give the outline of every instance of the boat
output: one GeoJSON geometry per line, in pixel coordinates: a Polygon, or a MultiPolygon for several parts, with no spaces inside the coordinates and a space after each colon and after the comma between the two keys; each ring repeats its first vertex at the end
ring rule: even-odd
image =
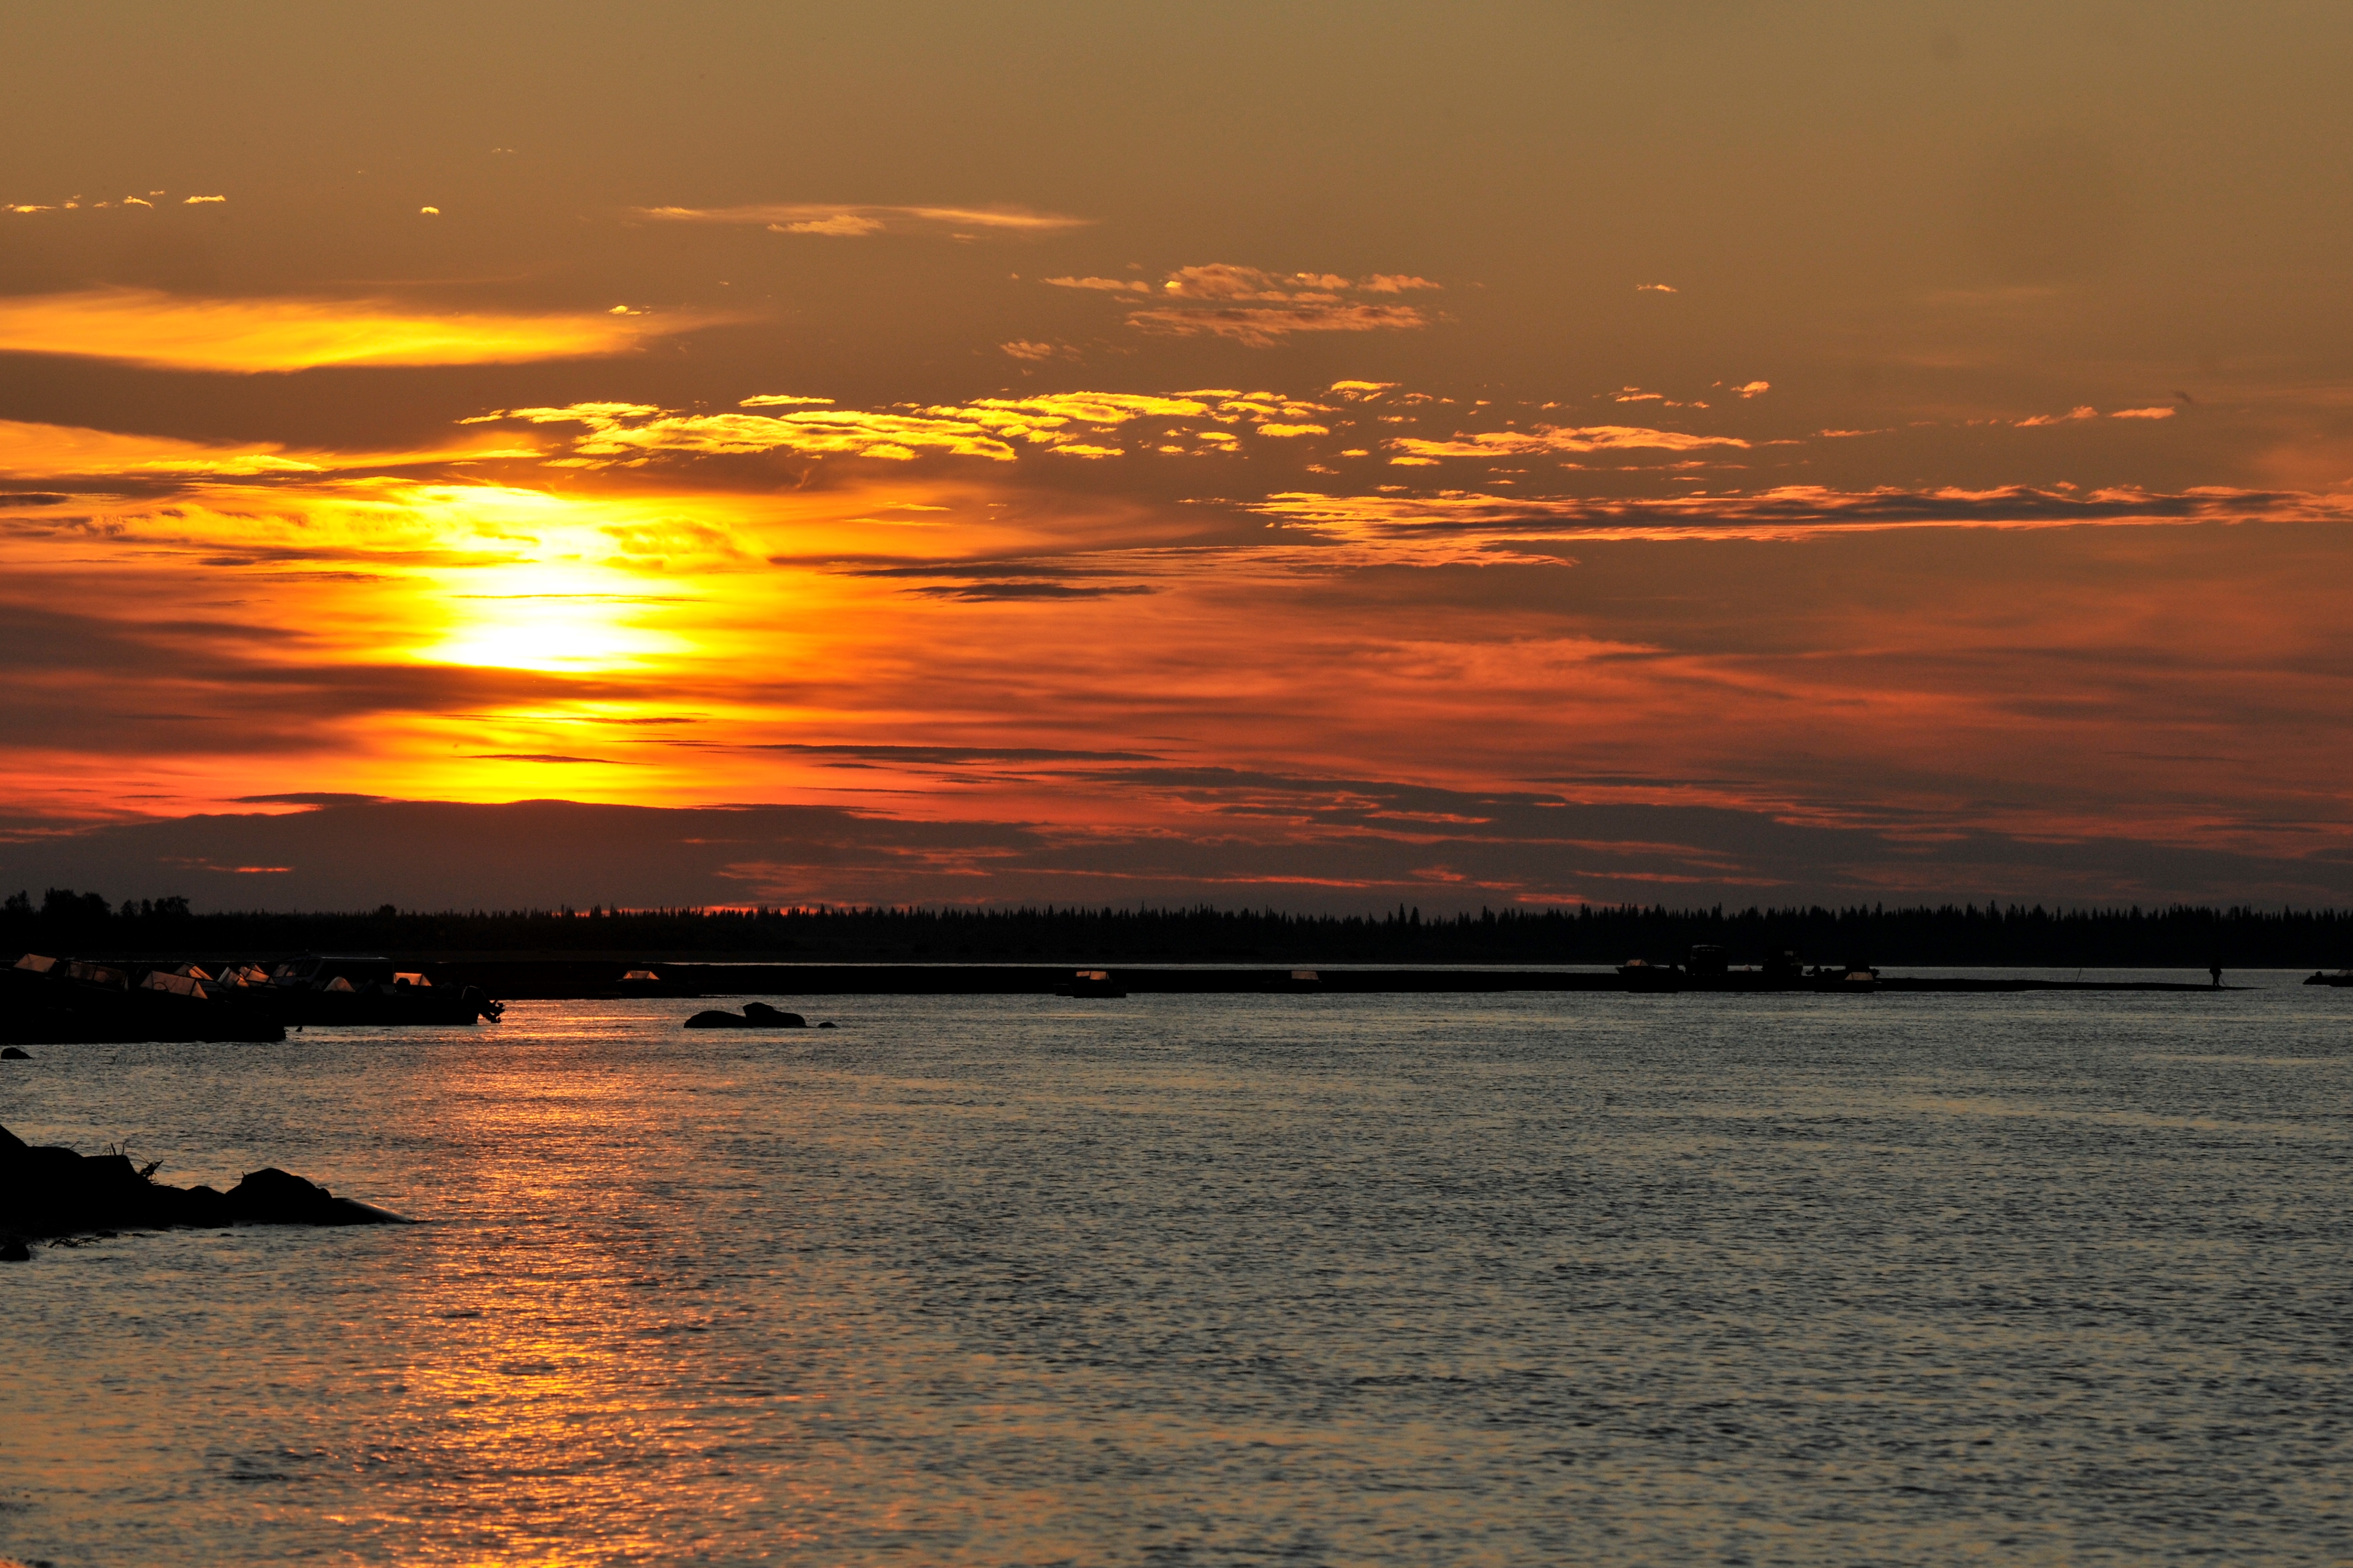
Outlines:
{"type": "Polygon", "coordinates": [[[1114,983],[1109,972],[1104,970],[1079,970],[1066,985],[1057,988],[1055,995],[1064,997],[1117,999],[1125,997],[1127,993],[1114,983]]]}
{"type": "Polygon", "coordinates": [[[1629,992],[1666,993],[1678,992],[1683,989],[1685,975],[1680,968],[1672,964],[1660,965],[1651,963],[1647,959],[1637,956],[1618,966],[1617,971],[1624,984],[1623,988],[1629,992]]]}

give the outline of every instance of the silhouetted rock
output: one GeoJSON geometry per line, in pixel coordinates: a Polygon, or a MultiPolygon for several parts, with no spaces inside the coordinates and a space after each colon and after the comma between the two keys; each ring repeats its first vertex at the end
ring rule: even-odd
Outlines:
{"type": "Polygon", "coordinates": [[[687,1018],[682,1026],[689,1028],[800,1028],[807,1026],[806,1018],[798,1014],[778,1010],[765,1003],[748,1003],[741,1014],[714,1010],[705,1010],[687,1018]]]}
{"type": "Polygon", "coordinates": [[[406,1223],[398,1216],[352,1200],[336,1198],[326,1189],[273,1167],[250,1173],[227,1194],[205,1185],[180,1188],[155,1183],[153,1164],[142,1169],[121,1153],[84,1156],[61,1146],[31,1147],[0,1127],[0,1239],[61,1236],[106,1228],[221,1227],[236,1224],[340,1225],[406,1223]]]}
{"type": "Polygon", "coordinates": [[[17,1047],[11,1046],[0,1048],[0,1059],[14,1060],[31,1060],[29,1053],[17,1047]]]}

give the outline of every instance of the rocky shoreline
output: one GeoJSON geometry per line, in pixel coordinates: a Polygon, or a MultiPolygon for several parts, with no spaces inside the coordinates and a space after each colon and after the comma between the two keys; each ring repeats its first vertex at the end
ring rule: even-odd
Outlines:
{"type": "Polygon", "coordinates": [[[344,1226],[413,1223],[398,1215],[352,1199],[335,1197],[326,1188],[272,1166],[247,1174],[227,1193],[201,1184],[184,1188],[155,1182],[153,1164],[142,1167],[124,1153],[85,1155],[60,1146],[31,1146],[0,1127],[0,1261],[22,1261],[29,1257],[28,1242],[98,1231],[216,1228],[242,1225],[344,1226]]]}

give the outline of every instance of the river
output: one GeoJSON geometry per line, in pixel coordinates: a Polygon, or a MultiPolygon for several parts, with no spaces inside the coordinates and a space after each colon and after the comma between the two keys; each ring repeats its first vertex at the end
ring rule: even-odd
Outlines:
{"type": "Polygon", "coordinates": [[[184,1184],[274,1163],[427,1224],[348,1230],[255,1228],[95,1237],[0,1268],[9,1362],[0,1431],[0,1553],[28,1563],[1242,1564],[2343,1563],[2353,1557],[2353,995],[2263,973],[2222,994],[913,997],[811,997],[790,1003],[837,1031],[683,1032],[691,1002],[525,1003],[470,1031],[310,1031],[277,1046],[47,1047],[0,1068],[0,1122],[29,1141],[125,1146],[184,1184]]]}

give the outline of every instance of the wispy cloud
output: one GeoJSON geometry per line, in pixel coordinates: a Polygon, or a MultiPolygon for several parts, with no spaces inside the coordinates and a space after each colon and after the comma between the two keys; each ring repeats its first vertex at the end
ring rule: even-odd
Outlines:
{"type": "Polygon", "coordinates": [[[172,369],[256,373],[292,371],[328,365],[411,365],[515,363],[628,353],[649,338],[694,330],[724,319],[690,312],[656,317],[610,314],[425,313],[379,300],[277,297],[205,299],[176,296],[152,289],[112,289],[0,299],[0,351],[86,356],[172,369]]]}
{"type": "Polygon", "coordinates": [[[1153,285],[1142,279],[1120,279],[1091,276],[1085,277],[1066,276],[1041,279],[1050,287],[1111,292],[1136,292],[1148,294],[1153,291],[1153,285]]]}
{"type": "Polygon", "coordinates": [[[1430,459],[1455,458],[1481,458],[1643,449],[1687,451],[1714,447],[1748,448],[1750,442],[1732,437],[1704,436],[1647,427],[1609,425],[1580,427],[1539,426],[1525,431],[1514,430],[1458,435],[1446,441],[1398,437],[1385,443],[1391,449],[1410,457],[1430,459]]]}
{"type": "Polygon", "coordinates": [[[1405,274],[1373,274],[1358,279],[1335,274],[1271,272],[1261,268],[1220,263],[1183,268],[1166,275],[1156,286],[1142,280],[1076,276],[1045,279],[1050,286],[1098,291],[1155,303],[1129,311],[1127,324],[1159,336],[1220,337],[1250,347],[1270,347],[1296,333],[1419,329],[1428,323],[1422,310],[1411,305],[1369,301],[1351,295],[1395,295],[1441,287],[1430,279],[1405,274]]]}
{"type": "Polygon", "coordinates": [[[2168,405],[2116,410],[2107,416],[2115,418],[2151,420],[2160,420],[2171,418],[2176,415],[2177,409],[2168,405]]]}
{"type": "Polygon", "coordinates": [[[2016,427],[2047,426],[2098,418],[2098,410],[2087,405],[2077,406],[2063,414],[2034,416],[2013,422],[2016,427]]]}
{"type": "Polygon", "coordinates": [[[1174,395],[1079,391],[944,405],[901,405],[877,411],[837,408],[827,398],[770,394],[741,400],[744,408],[789,407],[784,414],[691,414],[644,405],[609,402],[494,411],[462,423],[515,420],[536,424],[572,423],[588,427],[561,465],[638,464],[661,454],[732,455],[781,450],[811,457],[845,456],[906,461],[925,454],[1013,462],[1025,447],[1071,458],[1106,458],[1125,456],[1125,448],[1105,444],[1105,438],[1136,421],[1154,422],[1163,441],[1190,439],[1196,446],[1159,449],[1233,448],[1238,428],[1282,437],[1329,434],[1329,427],[1316,420],[1333,406],[1271,393],[1220,389],[1174,395]],[[1166,428],[1198,422],[1229,428],[1166,428]]]}
{"type": "Polygon", "coordinates": [[[840,213],[825,217],[795,222],[773,223],[766,226],[773,231],[791,234],[819,235],[841,237],[860,237],[881,231],[886,226],[881,219],[854,213],[840,213]]]}
{"type": "Polygon", "coordinates": [[[0,476],[13,479],[238,479],[328,475],[425,467],[448,462],[536,456],[536,451],[482,444],[428,451],[351,453],[295,449],[275,443],[209,444],[170,437],[38,423],[0,420],[0,476]]]}
{"type": "Polygon", "coordinates": [[[1085,226],[1094,220],[1013,207],[964,207],[859,204],[840,205],[797,203],[749,205],[712,208],[670,206],[631,209],[636,216],[649,221],[764,226],[779,233],[839,237],[860,237],[881,233],[962,235],[988,231],[1003,235],[1041,235],[1085,226]]]}
{"type": "Polygon", "coordinates": [[[1300,491],[1277,493],[1250,508],[1259,513],[1354,540],[1442,544],[1449,557],[1534,539],[1607,540],[1704,536],[1788,540],[1831,532],[1922,528],[2031,529],[2094,525],[2154,525],[2219,521],[2353,521],[2353,498],[2308,492],[2206,489],[2165,493],[2121,487],[2082,493],[2035,488],[1841,490],[1795,485],[1746,493],[1659,498],[1528,498],[1464,490],[1423,494],[1330,495],[1300,491]]]}
{"type": "Polygon", "coordinates": [[[713,456],[786,451],[806,456],[846,456],[906,461],[926,452],[1012,462],[1017,452],[981,425],[966,420],[848,409],[804,409],[776,416],[744,414],[688,415],[636,405],[585,404],[567,406],[516,409],[493,416],[543,423],[571,422],[586,426],[589,432],[572,447],[578,462],[593,466],[607,463],[639,464],[663,454],[713,456]]]}

